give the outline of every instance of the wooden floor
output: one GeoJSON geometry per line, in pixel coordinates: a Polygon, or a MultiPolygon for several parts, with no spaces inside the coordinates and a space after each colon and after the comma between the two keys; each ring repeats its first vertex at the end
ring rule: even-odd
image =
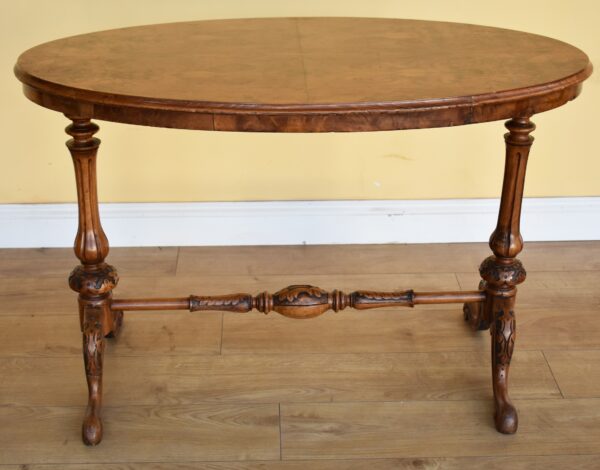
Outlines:
{"type": "MultiPolygon", "coordinates": [[[[80,441],[80,425],[87,398],[74,293],[67,288],[66,275],[75,264],[71,250],[0,250],[0,470],[83,470],[234,469],[238,470],[425,469],[600,469],[600,242],[527,244],[522,259],[529,275],[517,299],[517,338],[509,389],[520,413],[520,431],[514,436],[499,435],[493,428],[488,332],[472,333],[464,324],[460,305],[424,306],[411,309],[329,312],[313,320],[291,320],[278,315],[169,312],[127,313],[121,337],[109,341],[105,365],[105,439],[99,447],[87,448],[80,441]]],[[[291,247],[113,249],[108,259],[122,274],[115,296],[161,296],[275,290],[293,283],[310,283],[326,289],[372,289],[473,290],[478,284],[477,265],[489,254],[486,244],[452,245],[301,246],[291,247]]]]}

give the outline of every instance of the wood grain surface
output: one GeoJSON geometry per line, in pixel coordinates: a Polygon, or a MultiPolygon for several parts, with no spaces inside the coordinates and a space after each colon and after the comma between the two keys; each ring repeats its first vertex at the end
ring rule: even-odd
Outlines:
{"type": "MultiPolygon", "coordinates": [[[[460,308],[432,306],[407,311],[347,312],[301,322],[259,314],[155,312],[129,314],[120,337],[112,341],[105,356],[105,440],[100,447],[89,449],[81,444],[78,429],[85,405],[86,383],[82,373],[80,335],[74,296],[51,263],[73,256],[61,250],[0,250],[0,271],[5,272],[0,294],[0,470],[165,470],[251,470],[416,469],[462,470],[598,468],[600,428],[600,321],[599,272],[594,254],[600,249],[599,242],[565,243],[528,243],[523,254],[530,269],[528,282],[519,287],[519,340],[513,360],[510,390],[521,415],[520,432],[510,437],[496,433],[490,418],[492,404],[489,383],[489,333],[474,333],[462,322],[460,308]],[[60,292],[46,310],[41,293],[60,292]],[[10,277],[7,266],[21,260],[18,277],[10,277]]],[[[158,295],[176,292],[254,290],[306,279],[327,287],[373,283],[398,288],[470,289],[478,277],[468,264],[480,259],[484,244],[445,245],[447,269],[455,261],[456,271],[411,274],[443,248],[433,245],[364,247],[363,257],[371,253],[382,259],[382,274],[360,273],[361,265],[353,262],[361,247],[256,247],[245,249],[118,249],[114,251],[131,274],[115,290],[131,295],[152,290],[158,295]],[[188,278],[188,269],[205,263],[207,271],[188,278]],[[155,257],[148,273],[140,269],[148,257],[155,257]],[[277,273],[269,270],[269,258],[277,273]],[[239,275],[242,266],[249,275],[239,275]],[[313,274],[326,267],[327,273],[313,274]]]]}
{"type": "Polygon", "coordinates": [[[485,417],[490,413],[490,404],[480,401],[435,402],[431,401],[356,403],[283,404],[281,408],[283,441],[282,459],[360,458],[413,456],[518,455],[531,455],[533,450],[537,455],[592,453],[597,452],[600,435],[600,399],[552,400],[514,400],[523,417],[520,431],[513,438],[497,437],[493,425],[483,426],[475,424],[474,416],[485,417]],[[552,430],[547,433],[539,432],[544,429],[552,430]]]}
{"type": "Polygon", "coordinates": [[[598,453],[588,455],[513,456],[503,457],[469,457],[447,458],[404,458],[341,460],[336,459],[324,460],[268,461],[248,462],[197,462],[175,463],[146,463],[92,464],[28,465],[26,469],[21,466],[0,465],[0,470],[306,470],[363,470],[367,468],[374,470],[479,470],[483,468],[490,470],[504,470],[508,468],[515,470],[563,470],[567,468],[575,468],[579,470],[597,470],[598,453]]]}
{"type": "Polygon", "coordinates": [[[202,21],[141,26],[93,33],[52,41],[28,50],[19,57],[14,72],[23,83],[26,96],[40,105],[75,116],[155,126],[217,130],[291,132],[361,131],[451,126],[530,115],[560,106],[578,95],[581,83],[592,73],[588,57],[574,46],[546,37],[503,29],[456,23],[376,18],[267,18],[255,19],[202,21]]]}

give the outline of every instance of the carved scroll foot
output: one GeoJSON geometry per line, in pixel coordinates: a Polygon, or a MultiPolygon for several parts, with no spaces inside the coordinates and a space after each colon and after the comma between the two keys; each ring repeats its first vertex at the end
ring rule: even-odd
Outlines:
{"type": "Polygon", "coordinates": [[[84,443],[89,446],[95,446],[101,442],[103,433],[103,428],[102,421],[100,417],[100,412],[91,406],[89,404],[88,406],[82,427],[82,439],[84,443]]]}
{"type": "Polygon", "coordinates": [[[83,344],[83,352],[86,376],[88,388],[88,403],[82,427],[82,436],[83,442],[87,445],[96,445],[100,443],[103,429],[101,417],[102,395],[102,374],[104,347],[104,339],[102,324],[103,313],[101,308],[85,306],[84,311],[83,344]]]}
{"type": "Polygon", "coordinates": [[[503,302],[502,306],[494,313],[495,317],[491,326],[492,348],[492,373],[495,404],[495,426],[498,431],[505,434],[512,434],[516,432],[518,427],[518,417],[517,412],[508,394],[508,376],[514,345],[516,330],[515,315],[512,309],[513,297],[503,302]]]}
{"type": "Polygon", "coordinates": [[[512,403],[508,402],[504,402],[500,404],[497,401],[496,405],[496,409],[494,417],[495,421],[495,426],[498,432],[505,434],[515,434],[518,428],[518,415],[516,409],[512,403]]]}
{"type": "MultiPolygon", "coordinates": [[[[489,318],[486,311],[484,302],[468,302],[463,305],[463,316],[465,321],[466,321],[473,331],[478,331],[490,329],[489,318]]],[[[484,291],[486,285],[484,281],[481,281],[479,285],[479,290],[484,291]]]]}

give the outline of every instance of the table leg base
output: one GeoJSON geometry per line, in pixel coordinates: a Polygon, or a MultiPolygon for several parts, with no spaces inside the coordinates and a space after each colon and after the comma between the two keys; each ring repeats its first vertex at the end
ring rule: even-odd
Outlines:
{"type": "Polygon", "coordinates": [[[102,421],[98,413],[93,408],[87,407],[82,427],[82,438],[84,445],[93,446],[97,445],[101,442],[103,434],[103,426],[102,421]]]}
{"type": "Polygon", "coordinates": [[[102,382],[104,347],[105,347],[104,339],[103,324],[104,313],[102,307],[93,307],[87,306],[84,309],[83,336],[83,353],[87,384],[88,386],[88,403],[82,427],[82,436],[83,442],[87,445],[96,445],[101,441],[103,428],[102,421],[100,416],[102,404],[102,382]]]}
{"type": "Polygon", "coordinates": [[[496,409],[494,417],[495,425],[497,431],[503,434],[515,434],[518,428],[518,416],[515,406],[509,403],[504,403],[501,405],[496,405],[496,409]]]}
{"type": "Polygon", "coordinates": [[[107,338],[112,338],[117,339],[123,326],[124,316],[124,312],[121,310],[117,310],[115,311],[111,311],[112,319],[112,327],[109,333],[104,336],[107,338]]]}
{"type": "MultiPolygon", "coordinates": [[[[463,305],[463,315],[464,319],[473,331],[481,331],[490,329],[489,316],[485,309],[486,303],[484,302],[468,302],[463,305]]],[[[479,290],[483,292],[486,286],[485,282],[481,281],[479,285],[479,290]]]]}

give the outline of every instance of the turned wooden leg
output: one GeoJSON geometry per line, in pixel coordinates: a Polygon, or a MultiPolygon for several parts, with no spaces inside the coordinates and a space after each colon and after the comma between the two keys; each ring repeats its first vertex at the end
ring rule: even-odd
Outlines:
{"type": "Polygon", "coordinates": [[[497,226],[490,238],[489,244],[494,254],[483,261],[480,267],[480,273],[483,280],[479,287],[486,292],[486,300],[481,304],[465,304],[465,317],[475,329],[490,329],[492,350],[492,376],[495,405],[495,426],[500,433],[511,434],[517,431],[518,424],[518,414],[509,397],[508,388],[508,374],[515,341],[515,312],[514,308],[518,285],[525,280],[526,274],[522,264],[516,257],[523,247],[523,242],[520,232],[520,217],[527,160],[534,137],[528,135],[536,128],[529,118],[515,118],[506,122],[506,126],[509,131],[505,136],[506,148],[506,160],[502,194],[497,226]]]}
{"type": "Polygon", "coordinates": [[[81,262],[69,275],[69,286],[78,293],[80,323],[83,334],[83,353],[89,393],[88,405],[83,424],[82,435],[84,443],[88,445],[96,445],[102,440],[101,404],[102,400],[102,364],[105,336],[116,335],[122,323],[122,313],[111,311],[110,306],[112,291],[118,283],[118,276],[116,270],[104,262],[109,250],[108,241],[100,223],[97,197],[96,178],[96,155],[101,140],[93,137],[99,127],[88,119],[69,117],[74,122],[66,128],[66,132],[73,137],[66,143],[72,156],[75,169],[78,199],[78,229],[74,246],[75,253],[81,262]]]}

